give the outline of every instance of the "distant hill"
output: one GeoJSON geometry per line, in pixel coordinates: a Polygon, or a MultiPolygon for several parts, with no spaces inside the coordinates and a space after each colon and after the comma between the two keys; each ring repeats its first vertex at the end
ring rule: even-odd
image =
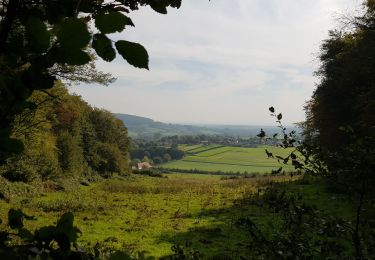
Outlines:
{"type": "MultiPolygon", "coordinates": [[[[134,138],[143,138],[147,139],[164,136],[181,135],[197,135],[201,134],[212,135],[223,135],[245,137],[249,137],[257,135],[262,127],[266,132],[271,134],[279,131],[277,127],[263,126],[252,126],[230,125],[196,125],[174,124],[166,123],[155,121],[149,118],[125,114],[116,113],[114,114],[118,119],[122,120],[128,129],[130,136],[134,138]]],[[[295,127],[291,127],[290,130],[295,129],[295,127]]]]}
{"type": "Polygon", "coordinates": [[[114,114],[118,119],[122,120],[128,129],[130,136],[136,138],[150,138],[163,136],[182,135],[210,134],[221,134],[220,132],[211,130],[211,129],[204,127],[188,125],[177,124],[173,124],[158,122],[148,118],[137,116],[125,114],[114,114]]]}

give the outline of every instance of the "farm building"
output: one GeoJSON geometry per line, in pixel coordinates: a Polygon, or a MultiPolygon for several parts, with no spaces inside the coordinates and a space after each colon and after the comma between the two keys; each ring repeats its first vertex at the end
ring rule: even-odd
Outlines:
{"type": "Polygon", "coordinates": [[[140,170],[144,170],[152,168],[152,165],[148,162],[142,162],[137,164],[137,169],[140,170]]]}

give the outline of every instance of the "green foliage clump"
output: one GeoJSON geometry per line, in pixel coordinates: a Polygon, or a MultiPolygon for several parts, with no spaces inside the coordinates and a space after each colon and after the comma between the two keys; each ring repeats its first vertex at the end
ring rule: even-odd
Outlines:
{"type": "Polygon", "coordinates": [[[15,155],[7,159],[5,164],[1,166],[0,172],[3,177],[11,181],[31,182],[37,180],[44,181],[50,179],[55,179],[68,176],[74,178],[90,178],[96,174],[103,177],[108,177],[115,173],[124,175],[128,170],[129,158],[128,154],[129,144],[126,127],[109,112],[91,107],[79,97],[69,94],[64,86],[58,84],[47,92],[36,92],[31,96],[30,101],[42,103],[39,107],[31,111],[27,110],[15,118],[13,135],[16,140],[21,140],[24,144],[25,148],[21,154],[15,155]]]}
{"type": "MultiPolygon", "coordinates": [[[[152,160],[152,163],[156,165],[173,160],[179,160],[186,154],[176,146],[163,145],[163,144],[159,142],[139,140],[133,140],[131,144],[131,151],[130,153],[133,160],[138,160],[147,158],[152,160]]],[[[134,165],[135,161],[131,164],[134,165]]]]}
{"type": "Polygon", "coordinates": [[[303,124],[305,138],[316,158],[324,162],[328,173],[337,182],[345,183],[365,181],[365,182],[375,184],[373,176],[375,149],[375,134],[374,130],[375,124],[375,89],[374,85],[375,79],[375,36],[374,32],[375,24],[375,12],[373,0],[366,0],[364,4],[364,10],[363,14],[348,21],[346,28],[351,28],[331,31],[328,39],[322,44],[320,56],[321,65],[317,73],[321,80],[313,94],[312,98],[305,107],[307,120],[303,124]]]}
{"type": "MultiPolygon", "coordinates": [[[[113,45],[107,34],[123,31],[127,26],[134,26],[132,20],[128,17],[128,13],[147,5],[157,12],[165,14],[168,7],[179,8],[182,0],[154,1],[155,0],[106,1],[57,0],[27,1],[11,0],[0,2],[0,136],[0,163],[13,154],[19,154],[24,149],[22,140],[14,138],[12,134],[14,120],[23,110],[35,108],[38,104],[28,98],[37,90],[50,90],[58,79],[66,79],[75,81],[92,82],[92,66],[95,54],[105,61],[110,62],[119,54],[130,64],[136,67],[148,69],[149,58],[146,50],[141,44],[118,39],[113,45]],[[97,30],[91,30],[90,24],[93,20],[97,30]],[[88,69],[89,73],[82,73],[85,69],[88,69]]],[[[100,73],[95,76],[98,82],[112,81],[107,74],[100,73]]]]}

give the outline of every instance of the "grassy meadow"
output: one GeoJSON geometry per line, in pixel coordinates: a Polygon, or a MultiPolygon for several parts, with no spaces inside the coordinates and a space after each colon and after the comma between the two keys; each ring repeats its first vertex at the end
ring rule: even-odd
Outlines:
{"type": "MultiPolygon", "coordinates": [[[[236,259],[241,254],[246,254],[246,247],[244,242],[248,240],[248,234],[234,224],[238,218],[250,216],[260,224],[273,222],[276,216],[264,209],[246,203],[246,198],[258,193],[260,188],[272,181],[281,182],[289,181],[289,177],[279,176],[267,176],[251,178],[221,179],[217,176],[188,174],[169,174],[163,178],[134,175],[126,178],[105,180],[85,186],[81,186],[65,191],[48,191],[48,187],[43,187],[33,192],[24,187],[19,187],[19,194],[11,198],[9,204],[1,200],[0,205],[3,209],[1,219],[6,219],[6,213],[9,208],[22,208],[25,213],[36,218],[24,221],[27,229],[34,230],[40,227],[52,224],[65,212],[73,212],[75,216],[75,225],[83,232],[78,241],[80,245],[94,245],[98,243],[105,249],[121,249],[129,252],[133,255],[142,254],[159,258],[172,254],[171,246],[175,244],[190,244],[192,248],[196,248],[206,259],[218,256],[236,259]]],[[[332,201],[329,196],[321,196],[324,192],[320,186],[305,185],[293,185],[291,189],[296,189],[305,193],[307,199],[327,209],[339,207],[341,202],[336,199],[332,201]]]]}
{"type": "Polygon", "coordinates": [[[205,171],[239,172],[256,173],[268,173],[279,168],[280,166],[284,166],[284,171],[289,171],[293,169],[290,165],[282,165],[277,160],[267,157],[265,150],[266,149],[276,155],[285,156],[289,154],[292,150],[290,149],[285,149],[277,147],[266,147],[268,146],[253,148],[234,147],[215,145],[193,145],[191,146],[185,145],[178,147],[187,153],[187,156],[180,160],[167,163],[160,165],[166,169],[175,169],[190,170],[195,169],[205,171]]]}
{"type": "MultiPolygon", "coordinates": [[[[171,254],[171,246],[179,242],[184,243],[188,240],[194,243],[207,254],[211,255],[226,244],[228,250],[235,248],[235,244],[246,237],[243,235],[233,235],[233,229],[230,225],[234,216],[238,216],[239,212],[234,213],[232,208],[236,200],[242,199],[245,194],[253,192],[256,188],[256,179],[249,181],[230,180],[222,181],[216,176],[190,175],[184,175],[172,174],[165,178],[158,178],[135,176],[120,180],[118,179],[108,180],[64,192],[47,192],[31,196],[18,196],[13,198],[10,204],[1,202],[1,208],[6,209],[11,207],[22,208],[25,213],[36,217],[35,220],[25,221],[26,227],[32,230],[42,226],[52,224],[65,212],[75,212],[75,223],[83,233],[79,240],[82,245],[100,242],[106,247],[117,249],[123,249],[134,254],[145,251],[147,255],[159,257],[171,254]],[[224,213],[219,219],[213,212],[217,210],[224,213]],[[201,233],[198,237],[195,232],[201,233]]],[[[2,210],[3,215],[8,210],[2,210]]],[[[5,215],[0,219],[6,219],[5,215]]]]}
{"type": "MultiPolygon", "coordinates": [[[[79,245],[85,248],[99,247],[103,251],[123,250],[139,259],[162,259],[174,254],[173,246],[180,245],[187,247],[188,253],[197,250],[201,259],[240,259],[248,254],[249,233],[238,225],[238,220],[250,217],[254,223],[271,234],[276,229],[280,228],[282,216],[263,206],[259,202],[254,204],[254,198],[259,198],[271,183],[284,183],[286,190],[303,194],[306,202],[317,205],[320,209],[353,219],[349,212],[354,212],[348,203],[338,195],[333,196],[325,191],[324,186],[312,184],[308,182],[299,182],[301,177],[282,175],[255,174],[247,177],[184,173],[165,173],[160,177],[153,177],[140,174],[132,174],[126,177],[116,177],[109,179],[101,179],[91,183],[80,183],[76,180],[62,179],[62,190],[48,182],[26,184],[15,183],[8,187],[0,180],[0,188],[9,200],[0,200],[0,219],[6,220],[9,208],[21,209],[34,220],[24,220],[25,228],[32,231],[47,225],[55,225],[60,216],[68,211],[74,213],[76,225],[82,233],[78,240],[79,245]]],[[[274,147],[245,148],[214,145],[180,146],[188,155],[179,161],[171,162],[162,166],[183,169],[197,169],[209,171],[263,173],[279,168],[280,164],[276,160],[267,158],[265,148],[274,154],[285,156],[291,151],[274,147]]],[[[6,221],[0,222],[0,230],[8,229],[6,221]]]]}

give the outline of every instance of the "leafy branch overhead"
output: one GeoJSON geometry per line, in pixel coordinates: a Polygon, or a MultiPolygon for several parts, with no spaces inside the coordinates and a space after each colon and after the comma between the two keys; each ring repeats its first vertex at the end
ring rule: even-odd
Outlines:
{"type": "Polygon", "coordinates": [[[138,68],[149,69],[149,57],[145,48],[140,44],[123,39],[115,41],[111,40],[110,34],[121,32],[135,23],[127,15],[145,5],[162,14],[166,14],[168,7],[177,8],[181,7],[181,0],[63,0],[43,0],[37,1],[13,0],[0,2],[0,130],[0,164],[11,153],[19,153],[22,149],[22,143],[10,137],[12,126],[15,116],[31,105],[27,100],[35,90],[42,90],[52,88],[58,78],[54,73],[56,67],[67,66],[80,67],[92,63],[96,55],[106,62],[114,61],[118,53],[130,64],[138,68]]]}
{"type": "MultiPolygon", "coordinates": [[[[77,3],[77,11],[75,15],[68,6],[60,10],[62,1],[45,1],[47,7],[44,14],[36,12],[42,7],[43,3],[37,4],[29,4],[28,9],[24,8],[20,3],[16,10],[20,13],[21,24],[25,27],[25,42],[26,52],[48,58],[50,62],[56,62],[61,64],[78,65],[82,65],[88,63],[91,59],[89,54],[90,46],[94,49],[97,55],[106,61],[111,61],[115,58],[116,54],[111,41],[107,35],[112,33],[121,32],[129,26],[134,26],[132,20],[123,12],[127,13],[138,8],[139,5],[150,5],[155,11],[166,14],[167,6],[180,7],[180,1],[133,1],[133,4],[127,3],[130,1],[117,1],[106,3],[102,1],[91,3],[90,9],[85,1],[72,1],[77,3]],[[97,33],[89,31],[89,21],[94,21],[97,33]],[[73,14],[65,17],[61,17],[61,13],[73,14]]],[[[119,54],[125,58],[130,64],[140,68],[148,69],[148,57],[147,52],[139,43],[125,42],[121,40],[114,43],[119,54]]],[[[10,11],[8,6],[6,10],[10,11]]]]}

